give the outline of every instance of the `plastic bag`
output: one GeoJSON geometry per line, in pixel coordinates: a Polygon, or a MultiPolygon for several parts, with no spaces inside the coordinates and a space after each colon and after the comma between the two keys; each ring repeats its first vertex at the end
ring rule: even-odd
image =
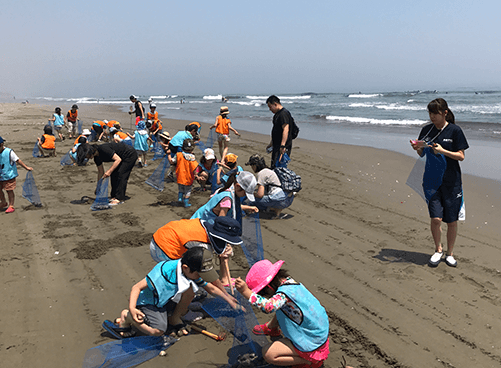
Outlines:
{"type": "Polygon", "coordinates": [[[26,175],[26,178],[22,188],[23,188],[22,196],[35,206],[37,207],[41,207],[42,205],[38,190],[36,186],[32,171],[28,171],[26,175]]]}
{"type": "Polygon", "coordinates": [[[110,209],[111,207],[109,203],[108,192],[109,177],[104,179],[100,179],[97,184],[96,193],[96,198],[94,202],[91,206],[91,210],[96,211],[110,209]]]}

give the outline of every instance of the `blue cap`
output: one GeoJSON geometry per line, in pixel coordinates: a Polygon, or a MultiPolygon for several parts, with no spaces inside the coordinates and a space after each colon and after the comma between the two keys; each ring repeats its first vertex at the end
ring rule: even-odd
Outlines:
{"type": "Polygon", "coordinates": [[[4,143],[4,139],[0,136],[0,144],[4,143]]]}

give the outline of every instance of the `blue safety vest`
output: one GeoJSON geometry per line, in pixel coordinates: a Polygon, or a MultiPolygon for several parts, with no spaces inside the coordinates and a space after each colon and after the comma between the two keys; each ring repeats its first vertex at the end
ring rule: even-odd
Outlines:
{"type": "Polygon", "coordinates": [[[8,148],[4,148],[4,149],[0,155],[0,181],[4,181],[9,180],[18,176],[17,168],[16,163],[12,164],[10,158],[12,150],[8,148]]]}
{"type": "Polygon", "coordinates": [[[213,208],[217,206],[218,203],[226,197],[230,198],[232,203],[232,207],[228,212],[227,216],[233,217],[233,213],[234,202],[232,193],[229,191],[224,191],[215,194],[206,204],[201,207],[195,212],[191,218],[192,219],[198,218],[206,221],[210,223],[210,224],[214,224],[215,219],[218,217],[213,211],[213,208]]]}

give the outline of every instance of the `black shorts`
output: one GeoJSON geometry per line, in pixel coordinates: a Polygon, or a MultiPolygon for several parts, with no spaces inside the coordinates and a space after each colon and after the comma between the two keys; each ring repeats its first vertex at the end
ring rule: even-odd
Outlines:
{"type": "Polygon", "coordinates": [[[463,202],[463,194],[461,186],[451,187],[447,187],[441,186],[429,201],[428,206],[430,218],[441,218],[444,223],[451,223],[457,221],[463,202]]]}

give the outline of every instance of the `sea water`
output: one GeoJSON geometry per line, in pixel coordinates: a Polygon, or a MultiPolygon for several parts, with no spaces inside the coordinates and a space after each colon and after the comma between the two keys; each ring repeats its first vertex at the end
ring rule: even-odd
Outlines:
{"type": "MultiPolygon", "coordinates": [[[[277,94],[285,108],[291,112],[300,129],[300,138],[328,142],[368,146],[387,149],[414,156],[415,152],[410,148],[409,140],[417,137],[422,126],[429,122],[426,106],[432,100],[439,97],[444,98],[455,115],[457,124],[462,128],[470,144],[466,155],[467,159],[461,164],[464,172],[501,181],[501,171],[497,167],[497,158],[501,156],[501,91],[482,91],[465,89],[453,91],[415,91],[368,93],[359,92],[345,93],[319,93],[277,94]]],[[[138,96],[148,113],[148,101],[150,97],[157,106],[157,111],[168,118],[190,120],[213,124],[221,106],[228,106],[233,127],[238,130],[244,130],[267,134],[271,131],[272,114],[265,103],[268,95],[240,94],[224,95],[220,94],[206,95],[170,95],[138,96]]],[[[69,103],[86,104],[110,104],[118,106],[124,111],[128,111],[131,104],[127,96],[103,98],[88,97],[84,98],[67,98],[37,97],[31,101],[55,104],[69,103]]]]}

